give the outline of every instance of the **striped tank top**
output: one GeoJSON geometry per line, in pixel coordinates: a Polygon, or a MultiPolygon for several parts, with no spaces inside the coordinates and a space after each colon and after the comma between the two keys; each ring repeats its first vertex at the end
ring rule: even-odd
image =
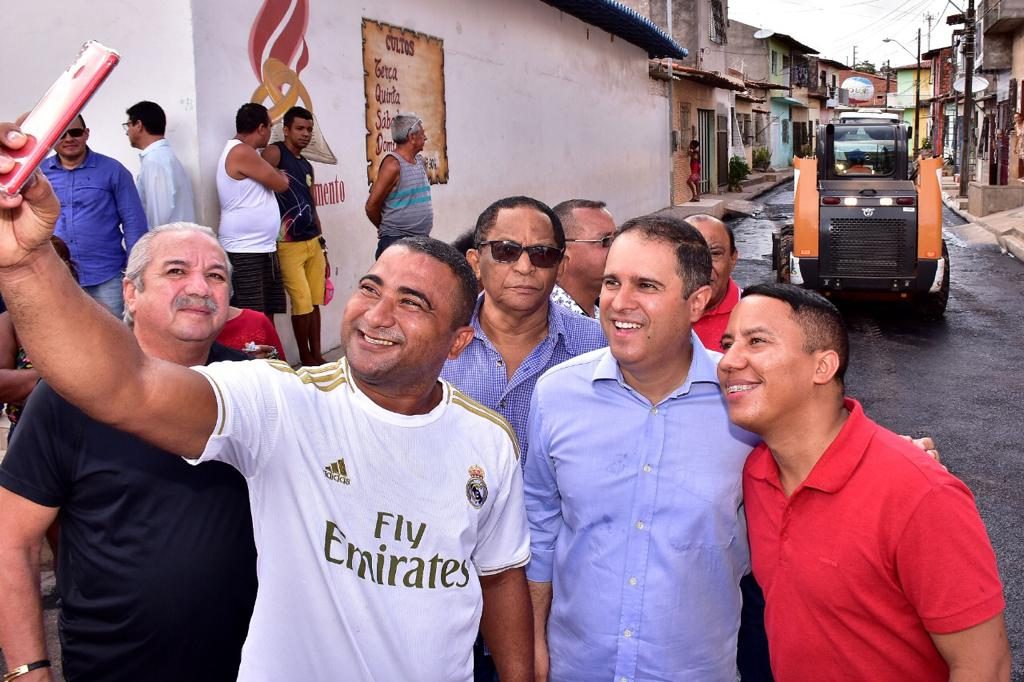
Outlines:
{"type": "Polygon", "coordinates": [[[385,155],[396,158],[400,166],[399,182],[385,200],[379,232],[379,237],[399,237],[421,235],[429,235],[432,228],[433,218],[429,181],[424,160],[420,157],[416,158],[414,163],[410,163],[395,152],[385,155]]]}

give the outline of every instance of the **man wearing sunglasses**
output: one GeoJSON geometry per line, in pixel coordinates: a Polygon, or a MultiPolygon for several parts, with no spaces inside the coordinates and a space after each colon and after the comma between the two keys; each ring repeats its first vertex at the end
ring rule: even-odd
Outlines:
{"type": "Polygon", "coordinates": [[[82,116],[77,116],[55,145],[55,154],[41,163],[41,170],[49,180],[64,209],[58,219],[55,234],[67,243],[78,270],[83,289],[119,319],[123,313],[122,274],[130,251],[136,242],[148,229],[147,219],[132,175],[119,161],[95,152],[88,147],[89,131],[82,116]]]}
{"type": "Polygon", "coordinates": [[[582,199],[572,199],[560,203],[552,209],[562,222],[566,237],[565,265],[552,294],[553,301],[579,314],[597,318],[599,312],[597,301],[601,287],[605,263],[615,229],[615,223],[604,202],[582,199]]]}
{"type": "Polygon", "coordinates": [[[551,304],[550,295],[564,266],[565,236],[560,219],[546,204],[530,197],[516,196],[496,201],[478,217],[474,234],[475,247],[467,252],[467,258],[480,280],[483,292],[478,299],[472,320],[475,336],[460,357],[447,361],[441,375],[471,397],[502,415],[513,427],[521,445],[523,465],[528,456],[527,419],[533,390],[539,376],[549,368],[583,353],[605,346],[607,342],[598,324],[561,306],[551,304]]]}

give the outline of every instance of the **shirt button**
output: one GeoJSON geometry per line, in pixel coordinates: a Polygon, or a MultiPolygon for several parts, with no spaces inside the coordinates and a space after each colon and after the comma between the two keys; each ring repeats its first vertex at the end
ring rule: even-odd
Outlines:
{"type": "Polygon", "coordinates": [[[624,676],[619,678],[619,682],[629,682],[627,677],[626,679],[624,676]]]}
{"type": "Polygon", "coordinates": [[[649,473],[652,471],[652,467],[648,464],[649,465],[644,465],[643,470],[645,473],[649,473]]]}
{"type": "Polygon", "coordinates": [[[499,366],[503,366],[503,364],[504,364],[502,359],[498,359],[497,361],[497,365],[499,366]]]}
{"type": "Polygon", "coordinates": [[[499,402],[499,406],[502,408],[505,408],[507,404],[507,401],[503,399],[499,402]]]}
{"type": "Polygon", "coordinates": [[[635,525],[635,526],[638,530],[642,530],[644,527],[644,522],[642,521],[637,521],[635,525]]]}
{"type": "Polygon", "coordinates": [[[630,577],[628,581],[630,586],[635,586],[639,583],[636,577],[630,577]]]}
{"type": "Polygon", "coordinates": [[[623,634],[625,638],[631,638],[633,634],[633,633],[630,629],[626,629],[623,634]]]}
{"type": "Polygon", "coordinates": [[[653,407],[651,410],[651,414],[653,415],[657,415],[658,413],[658,409],[657,407],[653,407]]]}

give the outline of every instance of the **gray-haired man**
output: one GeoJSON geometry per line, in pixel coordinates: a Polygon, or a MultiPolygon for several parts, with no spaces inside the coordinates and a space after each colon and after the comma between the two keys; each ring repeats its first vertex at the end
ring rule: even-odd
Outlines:
{"type": "Polygon", "coordinates": [[[432,229],[433,219],[429,181],[425,160],[418,154],[423,150],[427,137],[422,119],[413,113],[399,113],[393,119],[391,128],[392,138],[397,145],[394,151],[387,153],[382,160],[365,206],[366,215],[377,228],[378,242],[375,258],[379,257],[383,250],[403,237],[422,235],[427,237],[432,229]]]}
{"type": "MultiPolygon", "coordinates": [[[[62,608],[60,623],[64,675],[69,679],[140,680],[219,680],[236,678],[256,594],[256,554],[245,478],[226,463],[195,467],[129,434],[94,420],[43,383],[34,391],[19,422],[19,431],[0,467],[0,579],[5,595],[0,602],[0,644],[10,666],[46,661],[39,595],[38,549],[47,528],[60,516],[57,586],[62,608]]],[[[227,317],[231,265],[212,230],[190,223],[172,223],[143,234],[130,253],[123,285],[126,320],[145,354],[186,367],[224,360],[245,360],[246,355],[213,343],[227,317]]],[[[47,679],[47,669],[24,676],[31,681],[47,679]]],[[[117,355],[119,348],[92,348],[89,352],[117,355]]]]}

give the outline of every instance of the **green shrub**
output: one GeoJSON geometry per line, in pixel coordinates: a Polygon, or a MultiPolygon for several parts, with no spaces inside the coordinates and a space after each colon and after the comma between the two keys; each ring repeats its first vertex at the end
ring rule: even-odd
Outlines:
{"type": "Polygon", "coordinates": [[[750,175],[751,170],[744,158],[735,154],[730,160],[728,172],[729,190],[739,191],[741,188],[741,182],[750,175]]]}
{"type": "Polygon", "coordinates": [[[771,153],[767,147],[758,147],[753,150],[752,159],[754,169],[761,171],[769,170],[771,160],[771,153]]]}

